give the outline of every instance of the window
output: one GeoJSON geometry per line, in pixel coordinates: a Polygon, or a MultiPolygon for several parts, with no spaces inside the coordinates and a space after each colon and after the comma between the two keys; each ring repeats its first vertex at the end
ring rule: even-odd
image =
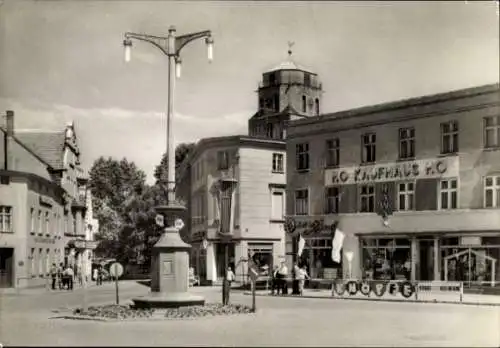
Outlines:
{"type": "Polygon", "coordinates": [[[302,97],[302,112],[306,112],[307,110],[307,102],[306,97],[304,94],[302,97]]]}
{"type": "Polygon", "coordinates": [[[483,123],[484,121],[484,148],[491,148],[500,147],[500,116],[492,116],[490,117],[485,117],[483,123]]]}
{"type": "Polygon", "coordinates": [[[13,232],[12,225],[12,207],[8,206],[0,206],[0,232],[13,232]]]}
{"type": "Polygon", "coordinates": [[[45,233],[48,234],[50,233],[50,223],[49,212],[45,212],[45,233]]]}
{"type": "Polygon", "coordinates": [[[325,214],[335,214],[339,213],[340,195],[339,188],[337,187],[328,187],[326,188],[325,197],[325,214]]]}
{"type": "Polygon", "coordinates": [[[272,220],[283,220],[284,218],[284,196],[283,192],[279,191],[273,191],[272,194],[272,203],[271,201],[272,209],[272,220]]]}
{"type": "Polygon", "coordinates": [[[500,207],[500,175],[495,176],[489,176],[485,178],[484,185],[484,207],[489,208],[496,207],[500,207]]]}
{"type": "Polygon", "coordinates": [[[30,232],[33,233],[34,233],[36,228],[35,215],[34,208],[31,208],[30,211],[30,232]]]}
{"type": "Polygon", "coordinates": [[[219,151],[217,154],[217,166],[218,170],[225,170],[229,168],[229,163],[228,152],[226,151],[219,151]]]}
{"type": "Polygon", "coordinates": [[[296,169],[300,171],[309,169],[309,144],[307,143],[303,143],[301,144],[297,144],[296,147],[296,158],[297,162],[296,165],[296,169]]]}
{"type": "Polygon", "coordinates": [[[31,248],[30,258],[31,262],[31,269],[30,269],[32,277],[37,275],[36,263],[35,256],[35,248],[31,248]]]}
{"type": "Polygon", "coordinates": [[[302,190],[297,190],[295,193],[295,214],[298,215],[308,215],[308,192],[307,188],[302,190]]]}
{"type": "Polygon", "coordinates": [[[39,277],[43,277],[44,273],[45,273],[44,266],[43,249],[41,248],[39,248],[38,259],[38,273],[39,277]]]}
{"type": "Polygon", "coordinates": [[[412,182],[407,182],[405,183],[399,183],[398,188],[398,210],[403,211],[414,210],[415,196],[415,184],[412,182]]]}
{"type": "Polygon", "coordinates": [[[274,124],[270,123],[266,125],[266,136],[269,138],[273,138],[273,125],[274,124]]]}
{"type": "Polygon", "coordinates": [[[338,166],[339,164],[339,156],[340,152],[339,143],[339,139],[337,138],[335,139],[331,139],[326,141],[326,165],[327,167],[338,166]]]}
{"type": "Polygon", "coordinates": [[[274,110],[278,112],[280,111],[280,104],[279,95],[277,94],[275,94],[273,98],[274,110]]]}
{"type": "Polygon", "coordinates": [[[38,233],[42,233],[42,226],[43,228],[42,221],[42,212],[40,209],[38,212],[37,227],[38,233]]]}
{"type": "Polygon", "coordinates": [[[56,213],[53,213],[52,227],[52,231],[51,231],[54,235],[55,236],[57,235],[58,223],[58,218],[56,213]]]}
{"type": "Polygon", "coordinates": [[[376,134],[374,133],[367,133],[362,135],[362,163],[372,163],[376,161],[376,134]]]}
{"type": "Polygon", "coordinates": [[[311,86],[311,75],[307,73],[304,73],[304,85],[307,87],[311,86]]]}
{"type": "Polygon", "coordinates": [[[415,128],[400,128],[399,131],[399,158],[404,159],[415,158],[415,128]]]}
{"type": "Polygon", "coordinates": [[[51,255],[50,253],[50,249],[46,249],[45,262],[45,273],[48,275],[50,271],[50,260],[51,255]]]}
{"type": "Polygon", "coordinates": [[[440,209],[456,209],[458,205],[458,198],[457,179],[450,179],[446,180],[442,180],[440,183],[440,209]]]}
{"type": "Polygon", "coordinates": [[[284,155],[282,154],[277,153],[273,153],[272,158],[272,170],[273,172],[282,173],[284,172],[284,162],[283,164],[284,155]]]}
{"type": "Polygon", "coordinates": [[[277,84],[276,75],[275,73],[270,73],[269,76],[269,84],[271,85],[275,85],[277,84]]]}
{"type": "Polygon", "coordinates": [[[72,216],[72,224],[73,230],[72,228],[72,233],[76,235],[77,233],[77,221],[76,216],[74,213],[72,216]]]}
{"type": "Polygon", "coordinates": [[[458,121],[450,121],[445,123],[441,123],[441,154],[447,154],[454,153],[458,152],[458,121]]]}
{"type": "Polygon", "coordinates": [[[315,113],[317,117],[320,113],[320,107],[319,98],[316,98],[315,101],[315,113]]]}
{"type": "Polygon", "coordinates": [[[374,212],[375,210],[375,189],[374,185],[362,185],[360,188],[360,212],[374,212]]]}

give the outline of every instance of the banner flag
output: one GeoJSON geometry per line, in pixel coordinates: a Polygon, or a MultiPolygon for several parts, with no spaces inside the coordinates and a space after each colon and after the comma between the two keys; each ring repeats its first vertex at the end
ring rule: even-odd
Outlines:
{"type": "Polygon", "coordinates": [[[305,246],[305,240],[302,236],[302,235],[299,236],[298,247],[298,256],[299,258],[302,254],[303,250],[305,246]]]}
{"type": "Polygon", "coordinates": [[[333,237],[332,244],[332,260],[335,262],[340,263],[341,261],[341,255],[340,253],[342,248],[345,235],[341,230],[337,229],[336,228],[334,239],[333,237]]]}

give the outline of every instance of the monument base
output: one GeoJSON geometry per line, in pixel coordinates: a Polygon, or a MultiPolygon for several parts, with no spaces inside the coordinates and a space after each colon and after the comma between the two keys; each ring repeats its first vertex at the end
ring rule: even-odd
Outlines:
{"type": "Polygon", "coordinates": [[[175,308],[201,305],[202,307],[205,303],[205,299],[203,297],[185,292],[173,293],[158,293],[154,292],[147,296],[132,299],[136,308],[146,309],[147,308],[175,308]]]}

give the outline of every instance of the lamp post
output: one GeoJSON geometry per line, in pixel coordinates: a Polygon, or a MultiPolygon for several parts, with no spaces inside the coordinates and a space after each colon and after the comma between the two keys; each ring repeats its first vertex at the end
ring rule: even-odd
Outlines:
{"type": "MultiPolygon", "coordinates": [[[[165,213],[178,213],[183,207],[176,201],[175,192],[175,153],[172,122],[174,106],[174,99],[175,77],[180,77],[181,71],[181,64],[180,53],[183,47],[194,40],[205,38],[207,49],[208,60],[212,62],[213,56],[213,41],[210,30],[176,36],[176,30],[174,26],[170,26],[167,37],[140,34],[129,32],[125,33],[125,39],[123,43],[125,50],[125,61],[130,61],[131,57],[132,39],[146,42],[152,44],[168,57],[168,87],[167,110],[167,177],[163,174],[160,182],[167,194],[167,206],[172,209],[167,209],[165,213]]],[[[168,226],[172,226],[177,216],[164,216],[168,226]]]]}
{"type": "Polygon", "coordinates": [[[167,110],[167,173],[163,172],[159,182],[167,196],[167,205],[155,207],[158,213],[164,219],[157,219],[157,223],[164,228],[164,232],[152,250],[151,277],[151,292],[149,296],[133,299],[134,303],[137,307],[148,308],[156,307],[163,308],[196,305],[203,305],[205,300],[201,297],[188,293],[189,283],[189,251],[191,246],[183,241],[179,234],[179,230],[183,228],[184,224],[181,219],[182,214],[185,210],[184,205],[176,200],[175,189],[175,153],[172,122],[174,106],[174,99],[175,77],[180,77],[181,69],[180,53],[183,47],[195,40],[204,38],[207,45],[208,60],[211,61],[213,57],[213,42],[210,30],[177,36],[175,27],[171,26],[166,37],[128,32],[124,34],[125,61],[130,61],[132,44],[133,39],[149,43],[158,48],[168,59],[168,87],[167,110]]]}

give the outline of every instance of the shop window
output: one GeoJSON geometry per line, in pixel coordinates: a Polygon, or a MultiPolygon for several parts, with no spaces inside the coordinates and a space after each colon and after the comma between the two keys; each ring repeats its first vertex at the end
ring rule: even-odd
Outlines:
{"type": "Polygon", "coordinates": [[[272,171],[278,173],[283,173],[284,171],[284,155],[279,153],[273,153],[272,156],[272,171]]]}
{"type": "Polygon", "coordinates": [[[361,185],[360,188],[360,212],[374,212],[375,210],[375,186],[371,184],[369,185],[361,185]]]}
{"type": "Polygon", "coordinates": [[[489,117],[485,117],[483,121],[484,133],[484,148],[495,148],[500,147],[500,116],[491,116],[489,117]]]}
{"type": "Polygon", "coordinates": [[[340,151],[339,140],[340,139],[336,138],[335,139],[331,139],[326,141],[326,167],[331,167],[338,166],[339,164],[339,159],[340,151]]]}
{"type": "Polygon", "coordinates": [[[309,211],[308,190],[309,189],[301,189],[303,190],[299,190],[295,191],[295,215],[308,215],[309,211]]]}
{"type": "Polygon", "coordinates": [[[302,171],[309,170],[309,143],[302,143],[300,144],[296,144],[296,168],[298,171],[302,171]]]}
{"type": "Polygon", "coordinates": [[[257,267],[260,272],[260,276],[268,276],[272,271],[274,267],[273,262],[273,249],[272,244],[248,244],[248,255],[252,260],[257,267]]]}
{"type": "Polygon", "coordinates": [[[458,142],[458,132],[459,130],[458,121],[448,121],[450,122],[441,123],[440,127],[441,129],[441,154],[450,154],[457,153],[459,149],[458,142]]]}
{"type": "Polygon", "coordinates": [[[339,212],[340,196],[340,192],[339,187],[327,187],[325,190],[325,214],[338,214],[339,212]]]}
{"type": "Polygon", "coordinates": [[[458,196],[457,179],[448,179],[440,181],[440,209],[456,209],[458,206],[458,196]]]}
{"type": "Polygon", "coordinates": [[[495,176],[489,176],[484,179],[484,207],[489,208],[500,207],[500,175],[495,176]]]}
{"type": "Polygon", "coordinates": [[[217,169],[220,170],[227,170],[229,167],[229,155],[227,151],[218,151],[217,154],[217,169]]]}
{"type": "Polygon", "coordinates": [[[362,144],[362,163],[374,163],[376,160],[376,134],[374,133],[366,133],[361,136],[362,144]]]}
{"type": "Polygon", "coordinates": [[[408,182],[404,183],[398,183],[398,210],[403,211],[414,210],[415,206],[414,207],[415,199],[415,184],[412,182],[408,182]]]}
{"type": "Polygon", "coordinates": [[[363,240],[362,245],[362,266],[364,279],[383,280],[411,280],[411,251],[409,239],[403,239],[397,238],[395,239],[379,239],[363,240]]]}
{"type": "Polygon", "coordinates": [[[399,159],[409,159],[415,157],[415,130],[412,126],[411,128],[403,128],[399,129],[399,159]]]}
{"type": "Polygon", "coordinates": [[[12,210],[13,210],[11,206],[0,206],[0,232],[13,232],[12,219],[12,210]]]}
{"type": "Polygon", "coordinates": [[[313,279],[333,279],[342,277],[342,263],[336,263],[331,259],[332,239],[330,238],[321,237],[319,238],[308,238],[303,253],[298,261],[300,267],[305,266],[309,275],[313,279]]]}

